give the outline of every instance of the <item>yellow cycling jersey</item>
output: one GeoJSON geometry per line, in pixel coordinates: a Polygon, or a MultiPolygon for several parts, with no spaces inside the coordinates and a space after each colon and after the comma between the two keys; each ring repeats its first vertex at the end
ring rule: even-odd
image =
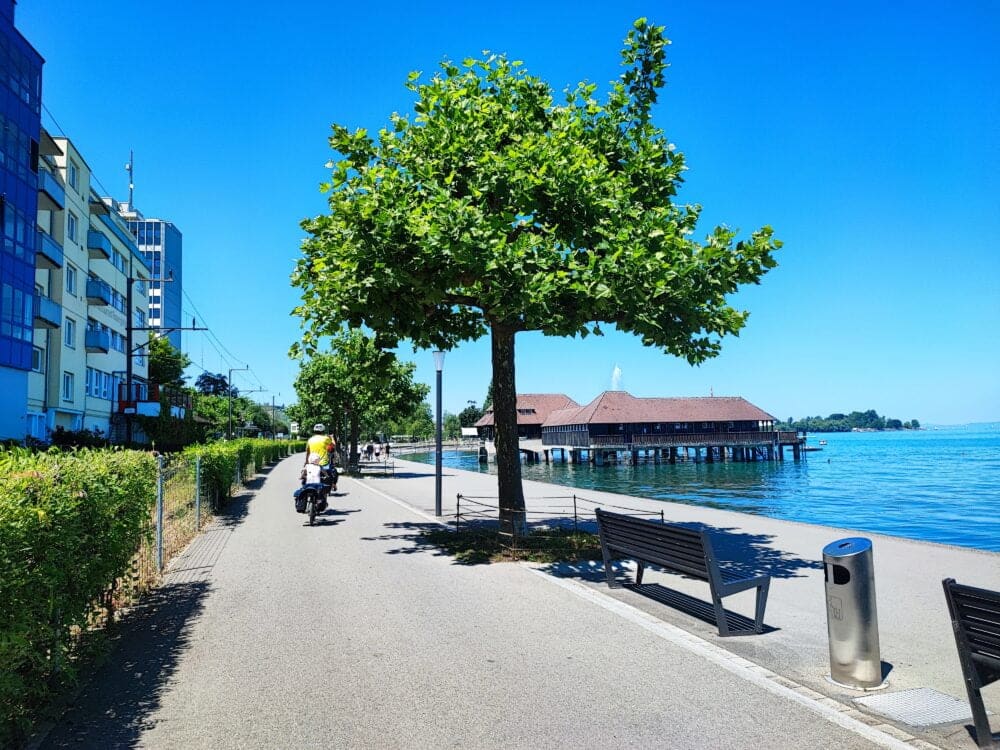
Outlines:
{"type": "Polygon", "coordinates": [[[314,434],[307,442],[307,449],[308,461],[314,463],[325,463],[327,459],[328,448],[333,445],[333,441],[328,435],[314,434]]]}

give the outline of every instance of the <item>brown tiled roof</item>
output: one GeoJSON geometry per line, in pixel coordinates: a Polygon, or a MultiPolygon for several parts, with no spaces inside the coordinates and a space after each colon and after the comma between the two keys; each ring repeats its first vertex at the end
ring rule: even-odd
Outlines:
{"type": "MultiPolygon", "coordinates": [[[[570,407],[579,408],[578,404],[566,395],[562,394],[517,394],[517,410],[534,410],[530,413],[517,412],[517,425],[541,425],[552,412],[570,407]]],[[[474,426],[478,428],[494,425],[493,412],[490,408],[474,426]]]]}
{"type": "Polygon", "coordinates": [[[606,424],[747,421],[776,421],[774,417],[740,397],[638,398],[623,391],[606,391],[584,407],[566,408],[552,413],[544,423],[544,427],[587,424],[606,424]]]}

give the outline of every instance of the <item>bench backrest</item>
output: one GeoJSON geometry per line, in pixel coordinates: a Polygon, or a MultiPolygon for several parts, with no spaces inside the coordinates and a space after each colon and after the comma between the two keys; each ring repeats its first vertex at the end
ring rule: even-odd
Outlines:
{"type": "Polygon", "coordinates": [[[956,583],[953,579],[945,579],[944,586],[956,635],[960,634],[971,656],[991,661],[993,666],[1000,665],[1000,592],[976,588],[956,583]]]}
{"type": "Polygon", "coordinates": [[[596,512],[602,544],[606,545],[609,551],[615,551],[676,570],[707,581],[710,575],[707,561],[712,559],[711,547],[703,532],[671,524],[666,524],[606,511],[598,508],[596,512]]]}

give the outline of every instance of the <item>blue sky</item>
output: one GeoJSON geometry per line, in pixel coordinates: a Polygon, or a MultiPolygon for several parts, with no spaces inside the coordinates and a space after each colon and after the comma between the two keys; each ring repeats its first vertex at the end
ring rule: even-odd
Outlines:
{"type": "MultiPolygon", "coordinates": [[[[521,392],[563,392],[584,403],[611,386],[614,367],[622,369],[621,387],[639,396],[741,395],[782,419],[858,409],[935,424],[1000,419],[1000,114],[996,83],[1000,75],[1000,5],[988,0],[941,4],[836,3],[652,2],[507,4],[252,2],[114,4],[20,0],[15,24],[44,56],[45,126],[74,140],[107,192],[124,199],[129,148],[135,149],[137,207],[147,215],[174,221],[184,234],[186,314],[211,327],[211,334],[185,334],[185,347],[194,361],[213,373],[249,364],[233,381],[242,389],[265,388],[260,401],[291,402],[297,365],[286,356],[300,332],[290,313],[299,298],[288,282],[301,239],[300,219],[322,213],[329,123],[378,129],[393,111],[408,111],[411,97],[402,85],[411,69],[432,73],[441,58],[461,59],[485,49],[508,53],[559,90],[584,78],[604,86],[619,75],[620,42],[639,15],[668,27],[671,69],[654,118],[686,157],[690,170],[679,200],[705,206],[699,236],[720,222],[747,232],[769,223],[785,244],[776,269],[733,301],[752,315],[740,338],[728,339],[719,357],[695,369],[622,333],[576,341],[522,333],[517,339],[517,386],[521,392]]],[[[444,409],[455,412],[484,397],[490,376],[489,341],[484,339],[449,353],[445,365],[444,409]]],[[[422,382],[434,383],[431,354],[405,351],[422,382]]]]}

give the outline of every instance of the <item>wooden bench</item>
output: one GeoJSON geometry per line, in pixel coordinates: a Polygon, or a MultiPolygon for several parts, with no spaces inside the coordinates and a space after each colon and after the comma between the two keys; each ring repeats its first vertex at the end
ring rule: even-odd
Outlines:
{"type": "Polygon", "coordinates": [[[982,688],[1000,679],[1000,593],[959,584],[950,578],[942,582],[952,622],[958,652],[974,722],[978,747],[983,748],[1000,748],[1000,743],[994,742],[981,692],[982,688]]]}
{"type": "Polygon", "coordinates": [[[721,598],[756,587],[756,600],[754,633],[763,633],[763,619],[769,587],[770,577],[766,575],[747,577],[739,575],[720,567],[715,557],[709,536],[706,532],[672,524],[666,524],[606,511],[598,508],[596,512],[607,580],[610,587],[617,587],[611,565],[612,558],[623,557],[635,559],[638,564],[636,584],[641,584],[645,566],[649,564],[660,566],[668,571],[707,581],[710,587],[716,622],[721,636],[735,635],[749,631],[731,631],[721,598]]]}

